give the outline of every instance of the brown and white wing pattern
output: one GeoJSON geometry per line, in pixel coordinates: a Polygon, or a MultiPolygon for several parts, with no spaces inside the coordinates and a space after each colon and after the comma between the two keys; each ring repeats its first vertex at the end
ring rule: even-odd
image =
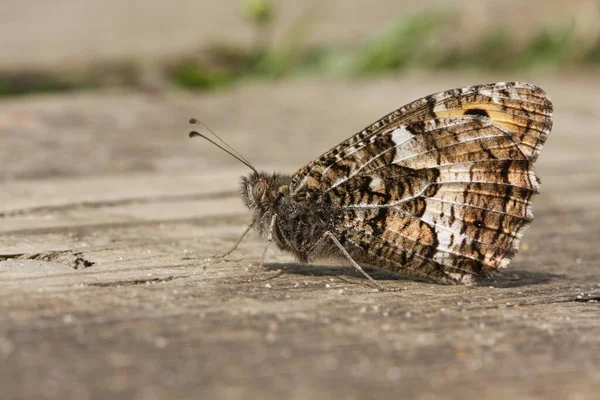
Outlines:
{"type": "Polygon", "coordinates": [[[292,193],[328,193],[334,206],[342,210],[335,234],[359,262],[383,267],[407,275],[424,277],[444,283],[473,283],[476,276],[487,275],[505,267],[518,249],[520,239],[533,218],[530,199],[540,188],[532,167],[552,127],[552,104],[541,89],[529,84],[514,82],[475,86],[438,93],[416,101],[393,112],[328,152],[295,174],[290,187],[292,193]]]}

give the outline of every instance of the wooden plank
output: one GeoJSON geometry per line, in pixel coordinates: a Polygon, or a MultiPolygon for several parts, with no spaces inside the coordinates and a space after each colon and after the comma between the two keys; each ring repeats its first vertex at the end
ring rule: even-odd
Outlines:
{"type": "MultiPolygon", "coordinates": [[[[557,84],[549,82],[557,104],[556,127],[540,158],[538,172],[542,180],[542,193],[534,200],[536,219],[524,238],[522,249],[506,272],[478,287],[450,287],[397,279],[386,271],[370,271],[380,283],[399,292],[374,292],[352,268],[338,265],[303,265],[273,248],[268,252],[269,265],[251,282],[265,242],[253,233],[228,260],[208,261],[208,256],[228,250],[251,218],[237,194],[239,175],[247,173],[239,166],[180,168],[178,157],[191,164],[198,155],[183,147],[163,149],[173,129],[160,123],[167,117],[157,112],[144,122],[157,124],[156,132],[143,127],[130,138],[109,133],[112,143],[103,143],[102,119],[91,106],[101,104],[116,112],[125,105],[157,111],[151,100],[113,97],[89,95],[84,102],[66,97],[20,100],[0,110],[0,122],[30,103],[33,111],[24,119],[37,122],[46,131],[63,131],[22,165],[9,158],[5,165],[15,179],[4,178],[0,190],[0,383],[7,398],[363,398],[368,397],[526,399],[593,399],[600,390],[600,186],[595,119],[584,116],[600,113],[600,104],[579,99],[596,93],[576,78],[557,84]],[[99,154],[90,155],[90,170],[77,169],[63,153],[67,149],[80,149],[75,138],[93,128],[98,153],[122,156],[123,169],[112,172],[99,154]],[[136,170],[138,154],[148,150],[162,161],[136,170]],[[54,168],[46,171],[32,160],[49,159],[54,168]]],[[[339,139],[313,132],[292,147],[293,137],[282,139],[297,152],[289,157],[282,156],[281,121],[267,119],[263,132],[250,144],[248,157],[263,165],[277,157],[290,162],[311,158],[339,139]]],[[[314,95],[302,95],[304,89],[292,83],[274,89],[276,101],[268,100],[272,114],[308,106],[314,95]]],[[[232,93],[192,100],[206,107],[237,108],[241,99],[254,99],[272,92],[262,87],[248,87],[232,93]]],[[[353,88],[362,94],[412,91],[417,84],[425,94],[435,82],[439,89],[454,85],[422,79],[353,88]]],[[[3,154],[27,154],[21,135],[2,135],[3,154]]],[[[339,114],[352,105],[351,90],[341,85],[327,90],[342,93],[339,114]]],[[[306,126],[326,126],[319,107],[304,115],[306,126]]],[[[164,102],[164,113],[176,113],[188,97],[175,97],[164,102]]],[[[32,127],[11,125],[15,132],[41,141],[32,127]]],[[[234,129],[230,140],[243,144],[248,134],[234,129]]],[[[294,167],[281,163],[276,170],[292,171],[294,167]]],[[[230,117],[225,113],[220,116],[225,126],[230,117]]],[[[320,83],[312,83],[312,92],[320,90],[320,83]]],[[[195,153],[207,151],[205,145],[196,147],[195,153]]],[[[388,111],[376,101],[377,111],[388,111]]]]}

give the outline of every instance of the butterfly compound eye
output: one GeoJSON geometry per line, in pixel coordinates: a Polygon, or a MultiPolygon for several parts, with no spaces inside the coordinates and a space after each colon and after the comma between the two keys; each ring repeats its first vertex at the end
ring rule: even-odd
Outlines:
{"type": "Polygon", "coordinates": [[[259,200],[263,198],[265,194],[267,189],[267,184],[263,181],[258,181],[254,186],[252,189],[252,195],[255,200],[259,200]]]}

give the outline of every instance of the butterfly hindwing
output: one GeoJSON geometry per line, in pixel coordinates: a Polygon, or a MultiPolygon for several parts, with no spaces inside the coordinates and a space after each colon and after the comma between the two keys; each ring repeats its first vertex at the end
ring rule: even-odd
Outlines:
{"type": "Polygon", "coordinates": [[[552,123],[552,105],[541,89],[524,83],[499,83],[452,90],[425,97],[391,113],[323,155],[294,175],[290,187],[293,193],[317,191],[328,193],[334,206],[344,211],[336,233],[358,261],[380,266],[409,275],[426,277],[445,283],[471,283],[476,275],[487,274],[506,266],[518,248],[520,238],[533,217],[530,200],[538,190],[538,183],[533,171],[533,165],[550,131],[552,123]]]}

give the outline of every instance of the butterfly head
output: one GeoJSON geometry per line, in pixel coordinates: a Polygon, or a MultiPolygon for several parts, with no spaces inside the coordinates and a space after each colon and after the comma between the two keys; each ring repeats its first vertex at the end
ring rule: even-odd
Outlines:
{"type": "Polygon", "coordinates": [[[254,172],[249,175],[242,177],[240,192],[244,202],[249,209],[256,211],[260,214],[271,214],[276,212],[276,208],[283,200],[287,191],[287,186],[291,178],[287,176],[279,174],[269,174],[262,172],[254,172]]]}
{"type": "Polygon", "coordinates": [[[255,215],[255,220],[262,220],[277,213],[279,207],[282,203],[285,196],[289,191],[288,186],[291,181],[291,176],[279,174],[269,174],[257,171],[255,167],[244,157],[224,141],[209,128],[197,119],[193,118],[189,121],[192,124],[202,125],[217,141],[206,136],[205,134],[194,131],[189,133],[190,138],[195,137],[199,137],[205,139],[237,160],[252,170],[251,174],[242,178],[241,187],[241,195],[247,207],[253,211],[255,215]]]}

